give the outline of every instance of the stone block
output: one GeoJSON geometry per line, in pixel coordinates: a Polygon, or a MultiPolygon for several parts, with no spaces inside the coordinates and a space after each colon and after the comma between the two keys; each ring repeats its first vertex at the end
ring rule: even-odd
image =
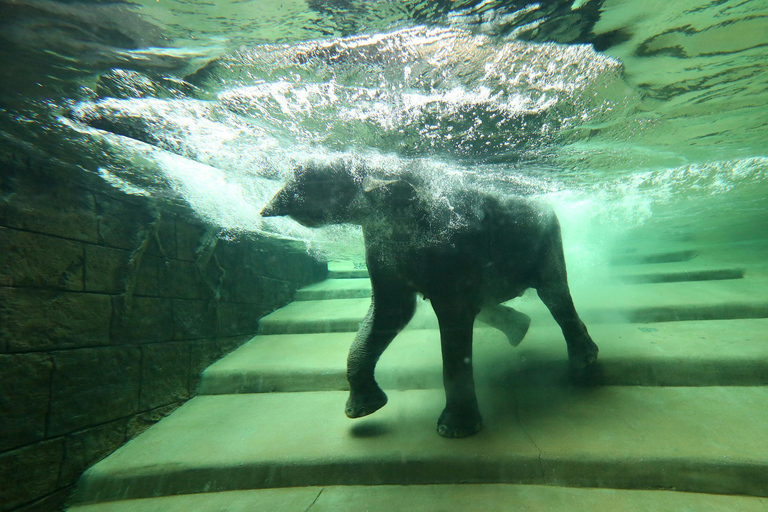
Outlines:
{"type": "Polygon", "coordinates": [[[218,314],[219,313],[218,325],[219,327],[219,336],[227,337],[228,336],[253,335],[257,332],[259,319],[268,311],[268,308],[259,304],[252,304],[230,303],[224,302],[219,304],[218,314]]]}
{"type": "Polygon", "coordinates": [[[278,250],[273,245],[264,250],[263,260],[266,265],[266,270],[263,275],[276,279],[296,280],[301,268],[303,258],[294,252],[288,251],[278,250]]]}
{"type": "Polygon", "coordinates": [[[46,417],[48,410],[52,364],[50,359],[46,354],[30,354],[0,355],[0,426],[0,451],[4,451],[42,440],[45,434],[46,417]]]}
{"type": "Polygon", "coordinates": [[[7,225],[7,214],[8,210],[7,197],[7,193],[4,187],[0,183],[0,225],[3,226],[7,225]]]}
{"type": "Polygon", "coordinates": [[[304,285],[313,283],[327,279],[328,275],[328,263],[314,258],[314,257],[307,255],[308,260],[306,279],[301,283],[302,287],[304,285]]]}
{"type": "Polygon", "coordinates": [[[67,502],[72,492],[72,487],[67,487],[47,495],[31,503],[14,510],[14,512],[48,512],[65,510],[67,502]]]}
{"type": "Polygon", "coordinates": [[[89,244],[85,244],[85,260],[86,264],[85,277],[85,291],[113,294],[124,293],[130,252],[125,250],[89,244]]]}
{"type": "Polygon", "coordinates": [[[221,357],[223,357],[241,346],[253,338],[252,334],[245,335],[222,337],[217,338],[217,344],[219,345],[221,353],[221,357]]]}
{"type": "Polygon", "coordinates": [[[293,247],[273,241],[264,242],[261,252],[253,255],[254,261],[254,265],[258,268],[263,267],[264,271],[260,274],[275,279],[292,281],[299,283],[307,282],[313,264],[316,261],[303,250],[298,251],[293,247]]]}
{"type": "Polygon", "coordinates": [[[238,297],[240,301],[247,302],[255,302],[276,307],[283,305],[289,301],[293,292],[293,287],[288,283],[261,276],[254,281],[249,281],[244,280],[242,285],[238,287],[238,297]]]}
{"type": "Polygon", "coordinates": [[[166,259],[176,259],[176,236],[175,219],[173,214],[166,212],[160,212],[160,218],[157,225],[157,236],[148,246],[145,254],[166,259]]]}
{"type": "Polygon", "coordinates": [[[249,268],[243,268],[227,269],[221,289],[221,300],[229,302],[258,303],[272,302],[272,297],[267,295],[264,286],[264,277],[249,271],[249,268]]]}
{"type": "Polygon", "coordinates": [[[142,258],[138,273],[136,275],[136,284],[134,290],[135,295],[151,296],[156,297],[161,295],[160,275],[168,264],[168,260],[145,254],[142,258]]]}
{"type": "Polygon", "coordinates": [[[159,271],[160,294],[164,297],[174,298],[195,299],[209,298],[212,294],[209,287],[205,283],[195,263],[179,260],[170,260],[159,271]]]}
{"type": "Polygon", "coordinates": [[[271,256],[271,252],[266,250],[262,247],[253,247],[253,249],[248,252],[249,261],[248,262],[250,271],[251,271],[257,275],[265,276],[267,273],[268,261],[271,256]]]}
{"type": "Polygon", "coordinates": [[[328,263],[326,262],[320,261],[308,255],[307,254],[308,262],[303,273],[301,277],[300,287],[309,284],[318,282],[327,279],[328,275],[328,263]]]}
{"type": "Polygon", "coordinates": [[[208,263],[208,264],[202,271],[204,275],[203,280],[205,287],[202,294],[206,297],[213,297],[217,295],[220,297],[227,287],[227,281],[230,276],[230,270],[223,267],[218,263],[218,259],[214,256],[208,263]]]}
{"type": "Polygon", "coordinates": [[[126,434],[127,440],[133,439],[142,433],[154,424],[166,416],[170,414],[184,402],[179,402],[173,403],[140,413],[134,416],[127,421],[126,434]]]}
{"type": "Polygon", "coordinates": [[[93,194],[81,188],[59,184],[50,187],[44,183],[32,183],[28,182],[5,197],[5,225],[13,228],[58,236],[64,238],[95,243],[98,242],[98,226],[93,194]]]}
{"type": "Polygon", "coordinates": [[[288,281],[268,278],[260,278],[260,284],[264,298],[264,304],[269,304],[275,308],[282,306],[293,300],[296,288],[296,284],[288,281]]]}
{"type": "Polygon", "coordinates": [[[102,347],[53,352],[54,371],[52,376],[51,409],[49,418],[48,437],[64,434],[135,414],[138,408],[141,351],[135,347],[102,347]]]}
{"type": "Polygon", "coordinates": [[[324,279],[327,275],[327,264],[320,262],[305,252],[299,253],[293,252],[292,257],[295,264],[292,270],[293,274],[290,280],[300,287],[324,279]]]}
{"type": "Polygon", "coordinates": [[[223,274],[219,283],[219,300],[227,302],[238,302],[238,295],[239,297],[238,288],[241,286],[242,272],[237,269],[225,269],[223,274]]]}
{"type": "Polygon", "coordinates": [[[251,258],[250,251],[258,250],[250,240],[237,241],[229,240],[219,240],[215,252],[217,258],[220,265],[227,269],[236,269],[250,266],[250,260],[251,258]]]}
{"type": "Polygon", "coordinates": [[[0,228],[0,282],[8,286],[28,286],[70,290],[83,290],[84,270],[84,250],[81,242],[73,241],[51,236],[8,228],[0,228]]]}
{"type": "Polygon", "coordinates": [[[202,373],[206,368],[222,357],[222,350],[221,345],[217,339],[205,339],[189,343],[191,353],[190,356],[190,370],[189,393],[191,396],[196,394],[202,373]]]}
{"type": "MultiPolygon", "coordinates": [[[[263,302],[266,297],[260,297],[256,291],[259,287],[254,285],[260,277],[291,283],[290,289],[321,280],[327,275],[327,265],[316,260],[303,250],[271,240],[261,238],[257,240],[246,239],[236,242],[220,240],[216,250],[217,261],[226,269],[226,285],[222,291],[228,293],[225,300],[256,302],[263,302]]],[[[288,295],[292,295],[293,289],[288,295]]]]}
{"type": "Polygon", "coordinates": [[[208,301],[198,301],[178,299],[173,299],[173,306],[174,328],[174,339],[180,340],[187,339],[197,339],[217,336],[216,335],[218,331],[217,322],[218,318],[216,305],[208,301]]]}
{"type": "Polygon", "coordinates": [[[105,295],[70,292],[56,292],[43,290],[20,288],[0,288],[0,318],[4,319],[0,325],[0,338],[7,340],[7,351],[12,352],[22,352],[77,347],[107,345],[109,341],[111,306],[110,298],[105,295]]]}
{"type": "Polygon", "coordinates": [[[203,237],[206,233],[208,228],[204,224],[195,222],[189,219],[177,215],[175,227],[176,227],[176,240],[177,258],[186,261],[196,261],[198,248],[203,237]]]}
{"type": "Polygon", "coordinates": [[[113,305],[113,318],[111,332],[112,341],[118,343],[133,343],[131,344],[165,341],[173,339],[174,330],[172,301],[168,299],[148,297],[134,297],[129,301],[123,296],[112,297],[113,305]]]}
{"type": "Polygon", "coordinates": [[[58,477],[63,457],[64,443],[62,439],[56,439],[31,445],[20,449],[0,454],[0,507],[4,510],[10,510],[57,491],[58,477]]]}
{"type": "Polygon", "coordinates": [[[302,275],[305,274],[308,267],[309,259],[305,253],[286,252],[285,254],[280,255],[275,258],[277,262],[270,265],[270,270],[275,270],[275,274],[268,274],[269,277],[273,277],[277,279],[288,281],[297,282],[302,282],[302,275]]]}
{"type": "Polygon", "coordinates": [[[188,344],[183,342],[173,342],[142,345],[142,351],[141,392],[139,404],[139,410],[147,410],[189,398],[188,390],[190,361],[190,350],[188,344]]]}
{"type": "Polygon", "coordinates": [[[74,483],[85,470],[121,446],[126,441],[126,421],[123,419],[74,433],[65,438],[65,449],[59,481],[59,486],[63,487],[74,483]]]}
{"type": "Polygon", "coordinates": [[[137,248],[142,243],[144,238],[151,236],[149,227],[153,220],[153,215],[148,208],[143,208],[136,204],[121,201],[102,195],[96,195],[96,208],[99,232],[99,244],[129,250],[137,248]]]}

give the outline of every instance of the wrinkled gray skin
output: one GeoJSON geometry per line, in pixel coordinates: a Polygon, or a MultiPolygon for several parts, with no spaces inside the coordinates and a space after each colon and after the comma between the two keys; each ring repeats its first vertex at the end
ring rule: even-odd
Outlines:
{"type": "Polygon", "coordinates": [[[474,388],[472,361],[473,322],[477,318],[503,331],[514,346],[520,343],[531,321],[527,316],[499,303],[519,296],[533,286],[563,331],[572,368],[584,369],[596,361],[598,350],[574,308],[569,289],[558,220],[551,210],[520,197],[498,198],[475,191],[461,191],[450,198],[450,208],[442,208],[431,198],[419,193],[418,179],[406,177],[388,181],[378,180],[350,171],[341,164],[298,170],[293,178],[262,211],[263,216],[289,216],[309,228],[346,222],[362,225],[366,251],[366,260],[373,290],[371,306],[349,353],[347,375],[351,391],[345,412],[351,419],[371,414],[386,404],[387,398],[373,377],[378,358],[414,315],[417,291],[430,300],[437,317],[441,335],[446,406],[438,421],[438,433],[444,437],[465,437],[480,431],[482,423],[474,388]],[[464,222],[448,226],[457,211],[464,222]]]}

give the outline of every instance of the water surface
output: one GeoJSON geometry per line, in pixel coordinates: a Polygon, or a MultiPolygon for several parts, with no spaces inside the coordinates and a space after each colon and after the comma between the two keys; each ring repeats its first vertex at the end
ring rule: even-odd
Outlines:
{"type": "Polygon", "coordinates": [[[440,189],[471,184],[494,193],[542,196],[554,204],[562,220],[570,259],[586,263],[617,248],[670,247],[681,244],[742,243],[765,239],[768,104],[768,1],[669,2],[591,1],[529,3],[521,1],[366,2],[361,0],[209,3],[196,1],[66,2],[3,1],[2,136],[98,174],[125,192],[190,204],[201,217],[221,227],[223,237],[263,232],[305,241],[312,251],[329,259],[360,258],[361,244],[357,229],[341,226],[312,232],[286,219],[261,219],[257,213],[297,164],[339,158],[389,169],[416,169],[440,189]]]}

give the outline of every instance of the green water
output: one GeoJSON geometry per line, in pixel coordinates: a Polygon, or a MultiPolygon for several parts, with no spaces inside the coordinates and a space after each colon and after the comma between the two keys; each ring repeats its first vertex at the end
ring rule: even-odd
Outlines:
{"type": "MultiPolygon", "coordinates": [[[[105,1],[0,0],[0,157],[23,181],[39,180],[25,198],[53,183],[65,190],[73,172],[154,204],[182,204],[226,239],[237,240],[262,235],[299,241],[333,269],[360,270],[364,247],[360,227],[345,225],[310,230],[287,218],[261,218],[260,211],[300,165],[339,160],[388,174],[410,172],[445,212],[459,187],[475,187],[491,194],[526,196],[551,203],[561,222],[571,291],[611,373],[604,388],[642,409],[635,424],[630,405],[614,416],[589,405],[598,420],[560,430],[596,443],[592,464],[610,475],[563,481],[611,486],[631,479],[601,454],[624,458],[623,448],[607,448],[596,430],[619,419],[633,444],[652,446],[651,455],[671,445],[668,461],[701,438],[712,445],[733,435],[737,453],[725,445],[692,452],[690,467],[671,464],[656,475],[665,488],[674,486],[676,467],[685,482],[717,478],[716,467],[722,462],[724,485],[691,487],[702,492],[740,492],[754,483],[758,495],[763,433],[758,427],[765,374],[763,352],[768,293],[768,0],[573,0],[569,1],[481,0],[159,0],[105,1]],[[654,397],[675,396],[680,387],[706,414],[703,424],[674,398],[669,409],[654,397]],[[727,417],[732,397],[750,400],[735,417],[727,417]],[[672,444],[657,418],[674,418],[672,444]],[[651,398],[632,402],[634,392],[651,398]]],[[[265,372],[306,392],[304,368],[328,378],[322,358],[267,340],[253,361],[280,361],[265,372]]],[[[552,376],[539,371],[566,354],[558,333],[556,349],[525,342],[512,361],[531,376],[533,419],[562,398],[534,389],[552,376]]],[[[271,400],[288,410],[300,393],[226,398],[267,401],[267,413],[240,406],[232,410],[244,430],[221,430],[249,440],[272,414],[271,400]]],[[[367,285],[347,291],[356,306],[309,310],[309,324],[356,326],[368,306],[367,285]]],[[[534,317],[535,329],[557,328],[532,289],[513,304],[534,317]]],[[[436,318],[421,300],[408,337],[422,339],[416,330],[429,328],[437,351],[436,318]]],[[[48,260],[47,245],[8,250],[23,269],[48,260]]],[[[134,292],[128,279],[123,295],[104,296],[106,332],[121,326],[108,313],[134,292]]],[[[313,445],[318,433],[310,421],[305,442],[290,438],[290,429],[275,428],[268,433],[292,446],[313,445]]],[[[128,255],[125,247],[75,245],[124,254],[130,270],[151,241],[147,233],[143,245],[128,255]]],[[[417,455],[397,462],[420,472],[422,454],[434,449],[410,437],[417,455]]],[[[58,303],[44,299],[53,319],[40,324],[44,336],[57,337],[58,303]]],[[[214,466],[225,489],[231,488],[230,470],[242,479],[249,466],[214,466]]],[[[186,259],[183,266],[204,276],[214,245],[205,245],[197,269],[186,259]]],[[[37,297],[35,272],[30,285],[4,280],[7,298],[26,286],[37,297]]],[[[40,356],[50,375],[76,371],[59,368],[57,354],[40,356]]],[[[0,196],[0,218],[5,219],[15,193],[11,185],[0,196]]],[[[176,304],[192,300],[163,297],[165,312],[176,323],[176,304]]],[[[343,382],[346,345],[330,365],[343,382]]],[[[287,309],[284,332],[294,332],[302,316],[287,309]]],[[[215,451],[217,437],[196,425],[186,431],[212,440],[207,450],[215,451]]],[[[140,479],[150,482],[155,461],[141,459],[140,479]]],[[[215,456],[241,460],[235,443],[215,456]]],[[[304,337],[319,354],[328,355],[312,332],[304,337]]],[[[25,302],[12,320],[27,330],[25,302]]],[[[246,360],[246,372],[260,382],[259,365],[246,360]]],[[[654,461],[638,459],[634,471],[648,472],[654,461]]],[[[75,472],[63,469],[51,478],[61,484],[75,472]]],[[[520,407],[514,406],[514,436],[520,434],[520,407]]],[[[194,452],[173,435],[182,458],[194,452]]],[[[482,458],[496,449],[492,442],[472,456],[482,458]]],[[[294,408],[302,427],[313,414],[294,408]]],[[[491,364],[480,363],[479,375],[494,376],[491,364]]],[[[102,215],[90,192],[87,211],[102,215]]],[[[481,335],[480,350],[500,344],[481,335]]],[[[312,406],[324,414],[331,408],[312,398],[312,406]]],[[[194,490],[217,489],[215,478],[194,490]]],[[[408,360],[408,352],[395,353],[397,365],[408,360]]],[[[159,476],[179,468],[158,465],[159,476]]],[[[45,394],[41,410],[55,410],[45,394]]],[[[99,271],[98,255],[85,266],[99,271]]],[[[397,445],[398,437],[385,437],[384,444],[397,445]]],[[[233,311],[252,314],[232,301],[233,311]]],[[[496,351],[486,361],[502,363],[496,351]]],[[[241,275],[231,271],[227,286],[241,275]]]]}
{"type": "Polygon", "coordinates": [[[5,2],[2,135],[9,140],[21,140],[101,176],[126,192],[190,204],[201,217],[221,227],[224,237],[264,232],[305,241],[312,252],[329,259],[359,259],[361,246],[358,230],[346,226],[310,231],[288,220],[263,220],[257,213],[298,163],[340,157],[389,169],[415,168],[440,190],[468,183],[493,192],[544,196],[560,213],[571,258],[594,259],[605,247],[744,242],[765,240],[768,104],[768,1],[634,2],[617,0],[537,3],[515,2],[365,2],[361,1],[213,2],[152,0],[127,3],[5,2]]]}

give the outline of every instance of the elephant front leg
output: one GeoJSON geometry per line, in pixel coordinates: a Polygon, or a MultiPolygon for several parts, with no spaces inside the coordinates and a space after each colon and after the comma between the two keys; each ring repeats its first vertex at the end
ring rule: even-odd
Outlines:
{"type": "Polygon", "coordinates": [[[346,415],[351,418],[363,417],[376,411],[387,403],[387,396],[374,379],[375,367],[381,355],[400,330],[409,322],[415,312],[415,293],[406,291],[378,290],[374,287],[374,293],[369,311],[360,328],[349,353],[347,365],[347,377],[350,388],[350,395],[345,408],[346,415]]]}
{"type": "Polygon", "coordinates": [[[443,362],[443,377],[446,396],[446,406],[438,420],[437,432],[443,437],[452,438],[466,437],[478,432],[482,427],[482,420],[479,410],[474,386],[472,360],[472,328],[477,311],[471,308],[453,304],[443,305],[433,299],[433,307],[437,315],[441,334],[441,342],[443,362]]]}

